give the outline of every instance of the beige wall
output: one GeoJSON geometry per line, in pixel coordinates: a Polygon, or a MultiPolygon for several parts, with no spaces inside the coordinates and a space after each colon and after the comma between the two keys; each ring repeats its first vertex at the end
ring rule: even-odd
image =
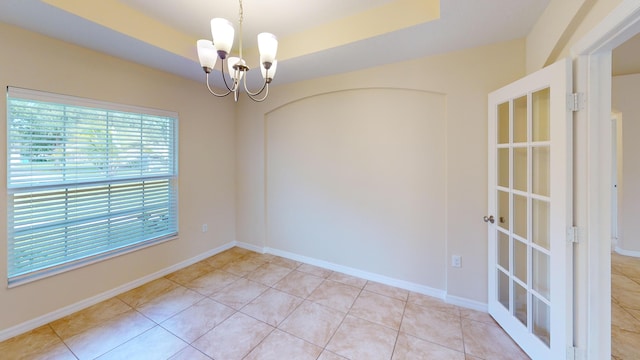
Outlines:
{"type": "Polygon", "coordinates": [[[637,96],[640,85],[640,74],[633,75],[617,76],[612,78],[612,107],[615,112],[621,113],[623,121],[622,132],[622,167],[621,171],[622,177],[618,183],[619,204],[618,202],[619,215],[618,224],[619,224],[617,249],[623,252],[632,252],[640,256],[640,223],[637,216],[640,212],[640,141],[640,106],[637,96]]]}
{"type": "MultiPolygon", "coordinates": [[[[237,157],[237,240],[262,248],[266,247],[319,259],[444,291],[450,296],[483,303],[487,302],[487,231],[482,219],[487,207],[487,93],[525,75],[524,40],[518,40],[489,46],[276,87],[265,104],[244,103],[238,108],[237,157]],[[284,151],[298,148],[305,144],[294,144],[297,134],[315,141],[362,133],[366,136],[343,144],[345,153],[356,154],[361,141],[390,129],[393,120],[388,113],[371,111],[380,107],[379,101],[388,109],[411,109],[397,124],[406,124],[412,131],[394,130],[394,141],[414,145],[417,152],[385,151],[376,148],[376,154],[359,154],[356,159],[370,162],[384,155],[387,161],[398,160],[414,166],[385,172],[382,187],[362,189],[353,181],[339,181],[324,174],[307,189],[294,183],[296,191],[309,191],[305,196],[330,198],[322,206],[320,214],[342,214],[345,210],[339,202],[341,194],[348,195],[350,206],[366,207],[360,203],[368,194],[374,201],[374,208],[380,210],[385,198],[406,197],[409,190],[400,188],[400,183],[391,181],[395,170],[404,175],[413,167],[416,177],[434,185],[436,189],[426,189],[423,184],[415,184],[420,200],[412,199],[415,212],[403,225],[396,216],[375,213],[373,229],[389,229],[386,234],[367,237],[366,226],[340,222],[340,216],[314,220],[314,225],[325,224],[330,231],[312,239],[297,236],[304,233],[295,228],[296,215],[277,207],[290,200],[285,188],[288,164],[302,161],[284,151]],[[433,100],[441,97],[445,101],[444,118],[437,121],[439,105],[406,104],[395,91],[413,90],[433,100]],[[346,102],[340,97],[325,94],[358,89],[385,89],[381,100],[372,94],[359,102],[346,102]],[[334,236],[351,232],[357,236],[340,238],[345,241],[339,249],[321,248],[317,243],[323,235],[334,236]],[[290,148],[272,148],[271,131],[284,136],[290,148]],[[363,114],[381,126],[373,128],[352,117],[363,114]],[[449,261],[452,254],[462,255],[462,268],[452,268],[449,261]],[[317,113],[328,120],[337,134],[319,134],[329,131],[317,113]],[[277,224],[273,224],[269,211],[278,211],[277,224]],[[285,162],[265,165],[265,159],[285,162]],[[275,188],[266,179],[276,179],[275,188]],[[427,170],[430,165],[443,172],[427,170]],[[278,203],[271,203],[274,193],[278,203]]],[[[300,156],[317,156],[318,161],[327,164],[337,155],[336,147],[325,144],[328,152],[306,153],[300,156]]],[[[350,174],[362,181],[371,168],[354,160],[350,174]]],[[[412,211],[402,205],[397,211],[405,215],[412,211]]],[[[311,147],[318,151],[324,145],[318,141],[311,147]]],[[[330,164],[323,170],[332,170],[330,164]]],[[[295,176],[301,176],[297,168],[295,176]]]]}
{"type": "Polygon", "coordinates": [[[545,10],[529,33],[526,40],[527,54],[527,62],[526,60],[527,73],[531,73],[552,63],[557,54],[567,41],[571,28],[575,26],[580,20],[579,15],[581,10],[589,6],[595,0],[551,0],[545,10]]]}
{"type": "MultiPolygon", "coordinates": [[[[0,331],[115,288],[237,240],[261,248],[267,247],[334,262],[448,292],[449,296],[486,303],[487,246],[486,225],[480,220],[486,211],[487,175],[487,93],[569,54],[570,48],[622,0],[551,0],[550,10],[568,6],[570,12],[547,10],[526,41],[520,40],[292,84],[275,86],[268,102],[256,104],[244,100],[236,109],[231,101],[215,101],[196,83],[0,23],[0,84],[3,88],[9,85],[175,111],[180,114],[180,238],[166,243],[12,289],[0,288],[0,331]],[[419,176],[435,188],[414,184],[427,203],[415,201],[416,216],[407,224],[377,212],[375,229],[388,227],[390,233],[375,237],[375,243],[352,241],[340,249],[319,248],[304,238],[286,234],[292,217],[280,210],[277,220],[266,217],[281,203],[268,201],[269,193],[280,201],[289,199],[285,182],[270,184],[267,179],[284,179],[292,156],[285,151],[295,148],[272,149],[271,135],[288,134],[286,145],[295,145],[292,129],[292,122],[305,114],[318,115],[304,119],[306,130],[321,124],[315,100],[321,98],[324,111],[340,103],[348,114],[371,110],[366,104],[356,105],[323,95],[382,88],[388,110],[405,103],[395,92],[414,92],[442,99],[444,106],[436,105],[420,110],[422,104],[412,103],[408,106],[411,133],[394,133],[394,138],[411,140],[418,152],[365,154],[358,159],[371,160],[384,155],[405,162],[401,173],[406,176],[414,164],[419,176]],[[462,255],[462,269],[451,268],[450,255],[462,255]],[[440,115],[422,118],[419,113],[437,114],[444,111],[441,122],[431,121],[440,115]],[[282,161],[278,167],[267,167],[265,160],[282,161]],[[294,114],[281,115],[294,104],[299,107],[294,114]],[[383,264],[376,263],[386,251],[391,253],[383,264]],[[201,224],[208,223],[209,232],[201,233],[201,224]],[[373,244],[377,253],[366,252],[373,244]],[[439,172],[425,169],[429,166],[443,171],[439,172]],[[426,219],[422,229],[420,219],[426,219]]],[[[384,204],[385,196],[408,195],[387,171],[382,188],[363,190],[376,197],[376,205],[384,204]]],[[[314,179],[314,191],[329,184],[331,201],[322,210],[323,215],[341,211],[335,178],[314,179]]],[[[359,228],[327,222],[333,231],[365,233],[366,225],[359,228]]],[[[6,243],[0,244],[0,277],[6,278],[6,243]]],[[[385,126],[377,131],[391,130],[392,118],[366,113],[385,126]]],[[[349,171],[363,181],[367,172],[380,169],[359,166],[349,171]]],[[[339,133],[345,136],[348,125],[354,125],[356,133],[364,124],[335,124],[339,133]]],[[[0,206],[0,231],[6,234],[6,209],[0,206]]],[[[329,138],[312,135],[317,150],[329,138]]],[[[6,117],[5,96],[0,96],[0,117],[6,117]]],[[[1,166],[0,184],[6,189],[6,166],[1,166]]],[[[359,190],[353,182],[340,191],[359,190]]],[[[6,127],[1,126],[0,139],[6,139],[6,127]]],[[[336,154],[318,155],[325,162],[336,154]]],[[[0,147],[0,158],[6,158],[6,147],[0,147]]],[[[350,198],[351,204],[360,205],[360,198],[350,198]]],[[[355,152],[354,144],[344,150],[355,152]]],[[[2,192],[0,201],[6,201],[6,193],[2,192]]]]}
{"type": "Polygon", "coordinates": [[[581,20],[569,37],[564,47],[559,52],[556,58],[552,59],[552,62],[559,59],[572,56],[571,49],[575,44],[583,38],[613,10],[623,2],[623,0],[592,0],[593,4],[588,8],[588,12],[582,14],[581,20]]]}
{"type": "Polygon", "coordinates": [[[439,289],[445,289],[444,273],[446,250],[445,234],[446,222],[445,180],[446,97],[442,94],[412,90],[376,88],[348,90],[321,94],[287,104],[267,114],[265,118],[266,134],[266,150],[267,246],[318,259],[439,289]],[[429,261],[412,254],[430,254],[429,261]]]}
{"type": "Polygon", "coordinates": [[[538,20],[526,38],[526,67],[527,73],[531,73],[564,58],[571,56],[571,47],[582,38],[596,25],[610,13],[623,0],[551,0],[546,10],[538,20]]]}
{"type": "MultiPolygon", "coordinates": [[[[179,239],[162,244],[14,288],[0,287],[0,332],[17,325],[121,286],[212,250],[235,240],[235,132],[233,101],[213,101],[201,84],[88,50],[0,23],[0,87],[13,86],[179,112],[179,239]],[[202,234],[200,226],[207,222],[209,231],[202,234]]],[[[6,279],[6,235],[0,242],[0,279],[6,279]]],[[[2,124],[6,124],[6,95],[0,97],[0,117],[2,124]]],[[[6,234],[6,207],[0,208],[0,233],[6,234]]],[[[0,182],[6,190],[6,164],[0,167],[0,182]]],[[[1,125],[0,139],[6,139],[6,125],[1,125]]],[[[6,159],[6,149],[4,145],[0,149],[0,158],[6,159]]],[[[6,191],[1,191],[0,203],[6,203],[6,191]]]]}

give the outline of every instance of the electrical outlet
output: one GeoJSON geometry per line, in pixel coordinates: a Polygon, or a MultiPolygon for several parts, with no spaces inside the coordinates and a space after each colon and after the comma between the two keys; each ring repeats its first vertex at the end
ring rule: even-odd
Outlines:
{"type": "Polygon", "coordinates": [[[204,233],[208,231],[208,226],[207,224],[203,224],[202,227],[202,232],[204,233]]]}
{"type": "Polygon", "coordinates": [[[451,263],[452,267],[460,268],[461,266],[461,256],[459,255],[453,255],[451,259],[451,263]]]}

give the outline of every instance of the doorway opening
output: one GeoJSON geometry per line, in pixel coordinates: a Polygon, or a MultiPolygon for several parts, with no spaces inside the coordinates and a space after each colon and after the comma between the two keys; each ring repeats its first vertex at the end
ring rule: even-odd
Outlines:
{"type": "Polygon", "coordinates": [[[640,55],[640,35],[636,35],[619,46],[612,50],[611,105],[612,109],[611,124],[611,284],[611,351],[613,358],[628,358],[634,356],[636,345],[640,340],[640,314],[636,309],[640,308],[640,298],[636,295],[640,293],[640,224],[637,224],[637,215],[640,211],[640,147],[636,145],[640,136],[640,107],[636,95],[640,89],[640,64],[636,61],[640,55]]]}

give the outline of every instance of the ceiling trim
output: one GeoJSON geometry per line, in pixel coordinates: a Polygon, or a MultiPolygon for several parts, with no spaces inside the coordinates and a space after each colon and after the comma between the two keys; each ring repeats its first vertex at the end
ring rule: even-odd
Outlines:
{"type": "MultiPolygon", "coordinates": [[[[435,20],[440,18],[440,0],[396,0],[359,13],[341,18],[330,22],[280,39],[278,59],[283,61],[353,43],[435,20]]],[[[133,38],[186,58],[197,60],[193,50],[196,39],[165,24],[117,0],[88,1],[84,0],[42,0],[47,4],[133,38]]],[[[246,60],[251,67],[257,67],[257,48],[244,49],[246,60]]]]}
{"type": "Polygon", "coordinates": [[[115,0],[88,1],[84,0],[43,0],[43,2],[80,17],[146,43],[170,52],[187,58],[194,59],[194,48],[195,40],[191,37],[166,25],[161,22],[115,0]]]}

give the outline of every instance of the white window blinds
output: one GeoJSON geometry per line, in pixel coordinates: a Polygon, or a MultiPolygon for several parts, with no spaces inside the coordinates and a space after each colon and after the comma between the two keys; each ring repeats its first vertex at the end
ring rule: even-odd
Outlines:
{"type": "Polygon", "coordinates": [[[7,124],[8,254],[8,280],[10,285],[41,277],[165,240],[177,235],[177,114],[151,109],[139,108],[10,87],[7,100],[7,124]]]}

